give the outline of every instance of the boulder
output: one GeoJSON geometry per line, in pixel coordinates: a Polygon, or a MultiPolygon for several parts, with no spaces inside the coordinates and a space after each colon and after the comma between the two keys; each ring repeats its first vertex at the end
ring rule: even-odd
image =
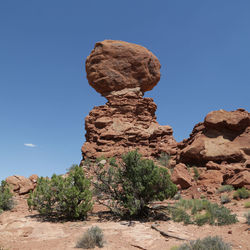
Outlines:
{"type": "Polygon", "coordinates": [[[177,164],[174,169],[171,176],[171,180],[177,185],[181,185],[179,186],[183,189],[186,189],[192,186],[192,178],[185,164],[179,163],[181,164],[177,164]]]}
{"type": "Polygon", "coordinates": [[[154,54],[142,46],[122,41],[106,40],[101,42],[97,42],[91,53],[87,58],[86,63],[86,70],[89,83],[95,90],[105,96],[111,93],[113,94],[118,91],[123,91],[127,89],[137,89],[143,93],[152,89],[160,79],[160,63],[154,54]]]}
{"type": "Polygon", "coordinates": [[[233,176],[231,179],[227,180],[226,184],[231,185],[236,188],[247,187],[245,188],[250,188],[250,171],[246,170],[244,171],[243,171],[233,176]]]}
{"type": "Polygon", "coordinates": [[[250,159],[250,114],[246,111],[242,109],[237,109],[239,110],[229,112],[224,110],[210,112],[205,118],[204,122],[196,125],[189,139],[185,140],[178,145],[180,151],[179,162],[199,164],[205,165],[210,161],[220,164],[224,161],[228,163],[243,163],[250,159]]]}
{"type": "Polygon", "coordinates": [[[210,187],[210,189],[214,189],[220,186],[223,182],[223,175],[220,171],[216,170],[206,170],[208,171],[203,171],[199,176],[198,185],[203,186],[210,187]]]}
{"type": "Polygon", "coordinates": [[[6,178],[6,182],[9,184],[11,189],[16,193],[20,194],[20,195],[29,193],[29,192],[35,188],[34,184],[30,179],[23,176],[15,175],[11,176],[6,178]]]}

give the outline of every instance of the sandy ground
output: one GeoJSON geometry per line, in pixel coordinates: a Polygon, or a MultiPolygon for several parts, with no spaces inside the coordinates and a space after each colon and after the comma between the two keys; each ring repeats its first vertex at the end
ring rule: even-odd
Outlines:
{"type": "Polygon", "coordinates": [[[182,244],[186,240],[178,240],[171,237],[166,238],[150,227],[157,224],[157,228],[171,235],[177,236],[188,240],[202,238],[215,235],[221,236],[225,241],[230,243],[233,249],[237,249],[250,250],[250,231],[249,227],[245,222],[244,214],[250,209],[244,208],[244,203],[248,200],[233,202],[225,205],[237,214],[239,222],[233,225],[219,227],[207,225],[200,227],[193,225],[184,226],[180,223],[175,223],[171,221],[141,222],[135,221],[130,224],[126,221],[99,221],[99,217],[91,216],[87,221],[67,222],[62,223],[44,222],[35,217],[36,212],[29,212],[26,202],[25,197],[16,197],[16,207],[11,211],[5,212],[0,215],[0,245],[5,249],[13,250],[58,249],[75,249],[76,242],[86,230],[92,226],[97,225],[103,230],[106,242],[103,249],[115,250],[118,249],[139,249],[156,250],[171,249],[172,246],[176,246],[182,244]]]}

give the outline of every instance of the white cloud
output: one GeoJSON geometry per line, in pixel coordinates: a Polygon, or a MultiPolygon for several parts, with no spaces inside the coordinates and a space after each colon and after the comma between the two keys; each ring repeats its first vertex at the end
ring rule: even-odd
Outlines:
{"type": "Polygon", "coordinates": [[[36,147],[37,147],[37,145],[30,143],[24,143],[24,146],[29,147],[33,147],[31,148],[36,147]]]}

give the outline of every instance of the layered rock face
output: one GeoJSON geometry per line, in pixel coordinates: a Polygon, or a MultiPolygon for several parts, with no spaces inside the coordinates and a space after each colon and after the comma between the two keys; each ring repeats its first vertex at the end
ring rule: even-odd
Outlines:
{"type": "Polygon", "coordinates": [[[173,137],[173,132],[171,126],[161,126],[157,123],[155,113],[157,107],[151,98],[143,98],[144,92],[152,89],[158,82],[160,78],[160,64],[157,58],[149,51],[145,48],[138,45],[120,41],[105,40],[96,44],[94,49],[88,57],[86,61],[86,70],[89,83],[95,90],[105,97],[108,101],[105,105],[94,108],[85,119],[86,141],[82,148],[83,159],[88,158],[119,156],[128,151],[138,149],[142,155],[147,157],[156,156],[163,152],[173,155],[176,153],[176,142],[173,137]]]}
{"type": "MultiPolygon", "coordinates": [[[[220,185],[225,184],[231,185],[237,188],[245,186],[250,189],[250,114],[243,109],[237,109],[239,110],[229,112],[222,110],[210,112],[205,118],[204,122],[196,124],[189,138],[178,144],[177,162],[179,162],[182,167],[181,173],[184,168],[180,163],[192,166],[198,166],[200,174],[198,181],[188,185],[198,185],[203,187],[203,190],[213,193],[220,185]]],[[[176,176],[174,180],[176,184],[180,184],[188,179],[187,174],[184,179],[183,176],[175,172],[176,176]]]]}
{"type": "Polygon", "coordinates": [[[196,125],[189,139],[183,141],[179,146],[181,150],[180,155],[180,161],[186,163],[192,163],[200,165],[212,161],[218,163],[226,162],[227,163],[234,163],[238,162],[243,163],[250,159],[250,115],[247,111],[240,109],[235,111],[229,112],[222,110],[210,112],[205,118],[204,122],[196,125]]]}

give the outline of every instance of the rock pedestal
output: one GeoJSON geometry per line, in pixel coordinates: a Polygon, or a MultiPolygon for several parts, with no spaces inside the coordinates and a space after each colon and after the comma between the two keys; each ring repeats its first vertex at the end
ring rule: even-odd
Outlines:
{"type": "Polygon", "coordinates": [[[96,44],[94,49],[88,57],[86,61],[86,70],[89,83],[95,90],[105,97],[109,101],[105,105],[94,108],[85,119],[86,141],[82,148],[83,159],[90,158],[119,156],[128,151],[138,149],[142,155],[147,157],[159,155],[162,151],[172,155],[176,153],[176,142],[173,137],[173,132],[171,126],[161,126],[157,123],[155,113],[157,107],[151,98],[143,98],[144,92],[152,89],[158,82],[160,78],[160,64],[157,58],[149,51],[145,48],[138,45],[120,41],[115,41],[107,40],[96,44]]]}

